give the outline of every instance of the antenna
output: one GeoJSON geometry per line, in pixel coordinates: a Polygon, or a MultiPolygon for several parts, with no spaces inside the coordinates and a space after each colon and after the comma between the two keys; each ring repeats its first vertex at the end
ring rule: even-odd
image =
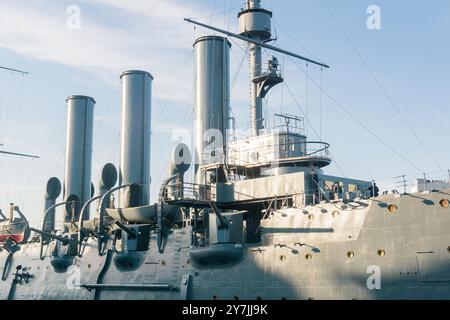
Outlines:
{"type": "Polygon", "coordinates": [[[28,74],[26,75],[30,74],[28,72],[19,70],[6,67],[0,66],[0,69],[14,72],[24,74],[28,74]]]}
{"type": "Polygon", "coordinates": [[[238,39],[244,41],[255,44],[261,47],[275,51],[283,54],[288,55],[301,60],[326,68],[330,68],[330,66],[326,64],[319,62],[297,54],[291,52],[271,45],[266,44],[250,38],[233,33],[222,29],[207,25],[197,21],[187,18],[183,19],[187,22],[206,28],[238,39]]]}
{"type": "MultiPolygon", "coordinates": [[[[403,195],[404,194],[408,193],[406,191],[407,184],[406,175],[400,175],[402,176],[398,176],[394,178],[399,179],[401,178],[403,180],[395,182],[398,184],[401,184],[402,188],[403,186],[404,191],[403,195]]],[[[398,185],[397,187],[399,187],[398,185]]]]}
{"type": "Polygon", "coordinates": [[[261,7],[261,0],[246,0],[246,8],[241,10],[238,15],[239,23],[239,34],[214,27],[191,19],[185,18],[184,20],[190,23],[239,39],[248,43],[249,47],[250,62],[251,94],[251,133],[253,137],[259,136],[264,128],[263,105],[263,99],[269,90],[276,85],[283,82],[281,75],[275,74],[279,63],[274,56],[269,62],[269,72],[263,74],[262,65],[262,48],[264,48],[290,56],[329,69],[328,65],[268,44],[268,42],[273,41],[271,27],[272,21],[272,12],[261,7]]]}
{"type": "MultiPolygon", "coordinates": [[[[19,156],[29,158],[39,158],[39,156],[32,155],[19,153],[7,151],[4,151],[0,150],[0,154],[4,154],[8,155],[19,156]]],[[[2,70],[5,70],[17,73],[20,73],[24,75],[26,74],[26,75],[30,74],[28,72],[16,69],[0,66],[1,71],[2,70]]],[[[4,146],[4,143],[2,138],[0,136],[0,147],[4,146]]]]}
{"type": "Polygon", "coordinates": [[[424,191],[428,191],[427,188],[427,182],[426,173],[423,173],[424,181],[424,191]]]}
{"type": "Polygon", "coordinates": [[[41,157],[33,155],[18,153],[5,151],[1,151],[0,149],[0,154],[4,154],[8,155],[19,156],[29,158],[39,158],[41,157]]]}

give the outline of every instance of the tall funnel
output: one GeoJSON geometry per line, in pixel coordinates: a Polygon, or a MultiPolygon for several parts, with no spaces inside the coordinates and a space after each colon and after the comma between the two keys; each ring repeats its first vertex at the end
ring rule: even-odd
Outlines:
{"type": "Polygon", "coordinates": [[[149,72],[132,70],[124,72],[121,76],[123,88],[122,103],[121,146],[121,151],[119,181],[120,186],[132,184],[132,187],[122,189],[119,194],[119,204],[121,208],[143,206],[149,204],[150,187],[150,161],[151,139],[151,86],[153,78],[149,72]]]}
{"type": "Polygon", "coordinates": [[[67,115],[68,113],[67,123],[66,161],[64,187],[64,201],[73,201],[73,205],[67,205],[66,210],[65,221],[68,222],[72,219],[78,221],[81,208],[84,203],[91,198],[91,172],[92,154],[93,132],[93,117],[95,101],[92,97],[75,95],[67,97],[67,115]]]}
{"type": "Polygon", "coordinates": [[[195,83],[196,87],[195,110],[195,127],[196,164],[195,169],[196,175],[195,179],[197,184],[204,184],[205,180],[199,166],[207,164],[211,162],[217,162],[218,151],[216,147],[224,147],[226,142],[226,132],[229,127],[229,109],[230,97],[229,74],[229,52],[231,45],[226,38],[215,36],[206,36],[198,39],[194,42],[195,58],[195,83]],[[215,135],[220,132],[221,137],[215,135]]]}

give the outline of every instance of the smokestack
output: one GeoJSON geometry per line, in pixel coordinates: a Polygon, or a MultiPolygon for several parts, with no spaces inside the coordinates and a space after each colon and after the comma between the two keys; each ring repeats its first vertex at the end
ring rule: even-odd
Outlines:
{"type": "Polygon", "coordinates": [[[194,42],[195,56],[195,81],[196,89],[195,112],[195,136],[196,156],[195,169],[196,175],[195,179],[197,184],[205,184],[205,179],[203,173],[199,170],[199,166],[222,159],[218,148],[222,149],[225,145],[226,141],[226,132],[229,127],[229,107],[230,97],[229,74],[229,52],[231,45],[226,38],[215,36],[206,36],[198,39],[194,42]],[[215,158],[213,161],[211,157],[215,158]]]}
{"type": "Polygon", "coordinates": [[[119,207],[122,208],[144,206],[149,204],[150,188],[150,161],[151,139],[151,86],[153,79],[152,75],[144,71],[133,70],[124,72],[121,76],[123,89],[122,102],[121,146],[121,152],[119,174],[119,183],[121,186],[133,183],[132,187],[122,189],[119,194],[119,207]]]}
{"type": "MultiPolygon", "coordinates": [[[[67,99],[67,112],[68,116],[67,125],[66,162],[64,186],[64,201],[74,201],[74,207],[70,204],[66,206],[66,212],[65,221],[70,222],[72,218],[76,221],[78,221],[81,208],[84,203],[91,198],[91,172],[92,152],[93,130],[93,116],[95,101],[93,98],[86,96],[69,96],[67,99]]],[[[85,215],[89,216],[88,209],[85,215]]]]}

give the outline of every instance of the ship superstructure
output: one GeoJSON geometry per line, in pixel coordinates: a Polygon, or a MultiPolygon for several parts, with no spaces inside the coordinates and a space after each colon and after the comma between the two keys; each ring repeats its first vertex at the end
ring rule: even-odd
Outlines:
{"type": "Polygon", "coordinates": [[[328,142],[307,140],[303,118],[288,114],[275,114],[276,128],[264,128],[262,100],[271,88],[283,82],[277,57],[271,55],[266,64],[262,62],[261,47],[322,66],[326,65],[270,45],[272,12],[262,8],[260,0],[248,0],[246,8],[239,13],[240,34],[234,34],[187,19],[189,21],[248,43],[250,51],[251,123],[249,134],[243,138],[236,134],[230,112],[229,40],[216,35],[201,37],[194,42],[195,62],[195,148],[181,143],[173,150],[167,178],[159,187],[158,203],[150,204],[149,189],[152,82],[156,80],[147,71],[131,70],[122,73],[122,94],[120,160],[118,169],[112,164],[105,164],[97,188],[91,183],[92,131],[95,100],[91,97],[75,95],[67,98],[66,170],[63,183],[54,176],[47,183],[41,228],[28,228],[36,234],[28,241],[22,242],[11,240],[2,244],[0,266],[3,276],[0,286],[0,298],[7,299],[332,299],[417,299],[450,298],[450,190],[428,190],[424,193],[379,195],[375,182],[328,175],[324,171],[332,161],[328,142]],[[64,226],[55,226],[56,207],[64,207],[64,226]],[[190,182],[185,173],[194,165],[195,178],[190,182]]]}

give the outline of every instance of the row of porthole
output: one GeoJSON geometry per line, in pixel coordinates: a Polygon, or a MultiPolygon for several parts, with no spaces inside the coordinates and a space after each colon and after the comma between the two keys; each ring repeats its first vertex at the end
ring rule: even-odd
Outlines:
{"type": "MultiPolygon", "coordinates": [[[[377,255],[381,257],[384,257],[385,255],[385,250],[381,249],[380,248],[377,252],[377,255]]],[[[347,257],[351,259],[353,259],[355,255],[354,251],[348,251],[347,253],[347,257]]],[[[305,259],[309,261],[312,260],[312,255],[308,253],[308,254],[305,255],[305,259]]],[[[281,255],[279,260],[283,262],[287,260],[287,258],[285,255],[281,255]]],[[[163,260],[162,262],[162,266],[166,266],[166,261],[163,260]]],[[[192,261],[188,260],[186,265],[190,265],[192,261]]],[[[450,246],[448,246],[447,250],[450,254],[450,246]]],[[[87,266],[90,267],[90,265],[87,266]]]]}
{"type": "MultiPolygon", "coordinates": [[[[386,253],[385,250],[381,249],[380,248],[377,252],[377,255],[381,257],[384,257],[386,253]]],[[[355,255],[354,251],[348,251],[347,253],[347,257],[351,259],[352,259],[356,256],[355,255]]],[[[305,255],[305,259],[309,261],[312,260],[312,255],[308,253],[308,254],[305,255]]],[[[281,255],[279,260],[283,262],[287,260],[286,256],[285,255],[281,255]]],[[[449,245],[448,250],[450,253],[450,247],[449,245]]]]}
{"type": "MultiPolygon", "coordinates": [[[[377,250],[377,255],[381,257],[383,257],[387,254],[386,253],[384,249],[381,249],[377,250]]],[[[348,251],[347,253],[347,257],[353,259],[355,255],[354,251],[348,251]]],[[[310,260],[312,260],[312,255],[308,253],[308,254],[305,255],[305,259],[309,261],[310,260]]],[[[279,259],[283,262],[287,260],[287,258],[285,255],[281,255],[279,259]]],[[[186,265],[190,265],[192,261],[188,260],[186,265]]],[[[448,253],[450,253],[450,246],[448,246],[447,249],[448,253]]],[[[165,261],[163,261],[163,266],[165,265],[165,261]]]]}
{"type": "MultiPolygon", "coordinates": [[[[213,300],[219,300],[219,297],[216,295],[214,295],[213,298],[213,300]]],[[[256,300],[263,300],[263,298],[259,296],[258,297],[257,295],[256,300]]],[[[239,300],[241,299],[237,296],[234,296],[234,300],[239,300]]],[[[287,300],[286,298],[282,297],[281,300],[287,300]]]]}
{"type": "MultiPolygon", "coordinates": [[[[332,212],[332,217],[335,218],[340,214],[340,212],[336,210],[332,212]]],[[[314,219],[314,215],[313,214],[309,214],[308,216],[308,220],[311,221],[315,220],[314,219]]]]}
{"type": "MultiPolygon", "coordinates": [[[[441,199],[439,202],[440,206],[443,208],[449,208],[450,206],[450,201],[447,199],[441,199]]],[[[397,211],[398,207],[398,206],[394,204],[389,204],[387,208],[390,213],[395,213],[397,211]]]]}
{"type": "MultiPolygon", "coordinates": [[[[219,300],[219,297],[216,295],[214,295],[213,298],[213,300],[219,300]]],[[[259,296],[255,298],[257,299],[255,300],[263,300],[263,298],[259,296]]],[[[311,297],[306,300],[312,301],[316,299],[312,297],[311,297]]],[[[239,300],[241,299],[237,296],[234,296],[234,300],[239,300]]],[[[284,300],[289,300],[285,297],[281,297],[281,300],[286,301],[284,300]]],[[[353,298],[352,300],[358,300],[357,298],[353,298]]]]}
{"type": "MultiPolygon", "coordinates": [[[[387,254],[386,253],[384,249],[381,249],[377,250],[377,255],[381,257],[383,257],[387,254]]],[[[348,251],[347,253],[347,257],[351,259],[352,259],[356,256],[355,255],[354,251],[348,251]]]]}

